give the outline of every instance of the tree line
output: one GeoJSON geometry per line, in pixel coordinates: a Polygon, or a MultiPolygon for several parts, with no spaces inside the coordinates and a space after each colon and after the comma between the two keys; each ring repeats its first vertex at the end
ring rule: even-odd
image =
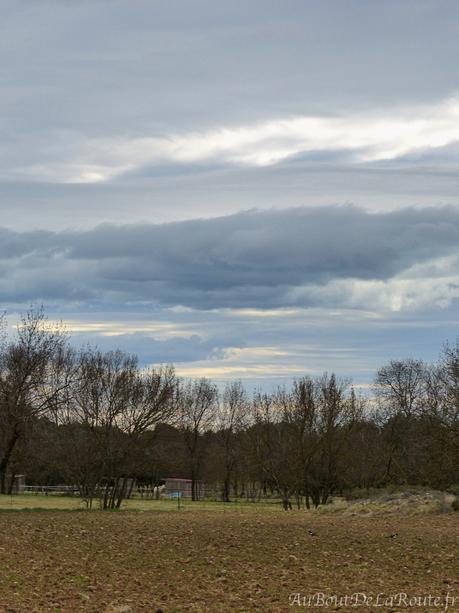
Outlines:
{"type": "Polygon", "coordinates": [[[350,382],[326,373],[317,378],[306,376],[269,394],[259,391],[249,394],[240,381],[229,382],[222,391],[208,379],[180,380],[172,365],[141,369],[137,356],[118,351],[103,352],[91,346],[76,350],[62,326],[50,324],[42,310],[32,309],[23,316],[12,338],[3,330],[0,346],[0,492],[11,493],[15,475],[25,474],[29,483],[73,485],[90,507],[96,499],[104,509],[119,508],[126,495],[129,479],[135,478],[139,484],[155,486],[166,476],[188,477],[192,482],[193,499],[198,499],[198,481],[203,480],[226,502],[242,497],[254,500],[269,496],[280,498],[285,509],[325,505],[332,496],[357,488],[375,488],[395,484],[423,485],[445,489],[459,483],[459,343],[445,346],[434,365],[413,359],[393,360],[379,369],[369,394],[357,394],[350,382]]]}

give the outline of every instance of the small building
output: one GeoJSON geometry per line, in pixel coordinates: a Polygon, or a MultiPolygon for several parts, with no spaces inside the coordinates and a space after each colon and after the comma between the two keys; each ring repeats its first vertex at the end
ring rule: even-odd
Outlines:
{"type": "MultiPolygon", "coordinates": [[[[183,478],[166,478],[164,481],[164,495],[169,498],[180,496],[180,498],[187,499],[192,499],[192,480],[183,478]]],[[[202,499],[204,496],[204,486],[203,481],[199,480],[195,482],[197,499],[202,499]]]]}
{"type": "Polygon", "coordinates": [[[13,479],[11,486],[11,494],[20,494],[24,493],[25,489],[25,476],[23,475],[14,475],[12,478],[11,475],[7,475],[7,482],[11,483],[11,479],[13,479]]]}

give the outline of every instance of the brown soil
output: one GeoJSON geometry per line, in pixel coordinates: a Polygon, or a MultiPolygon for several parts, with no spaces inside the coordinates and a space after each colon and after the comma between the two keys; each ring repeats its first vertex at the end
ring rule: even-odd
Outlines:
{"type": "MultiPolygon", "coordinates": [[[[268,612],[306,610],[305,606],[290,605],[291,594],[301,593],[301,598],[320,592],[339,597],[362,591],[368,595],[406,593],[410,596],[457,597],[456,605],[449,604],[449,612],[459,610],[459,514],[372,517],[310,514],[302,511],[268,513],[258,512],[210,512],[201,510],[184,513],[78,512],[9,512],[0,514],[0,611],[30,612],[61,611],[89,611],[110,613],[201,611],[205,612],[258,611],[268,612]]],[[[372,606],[355,608],[338,603],[325,608],[344,611],[371,611],[372,606]]],[[[401,611],[407,608],[386,605],[372,610],[378,611],[401,611]]],[[[410,611],[444,610],[423,605],[410,607],[410,611]]]]}

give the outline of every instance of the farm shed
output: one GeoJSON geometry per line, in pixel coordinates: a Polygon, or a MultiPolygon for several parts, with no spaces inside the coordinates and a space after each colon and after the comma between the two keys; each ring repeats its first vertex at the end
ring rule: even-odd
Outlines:
{"type": "MultiPolygon", "coordinates": [[[[164,481],[165,488],[163,493],[168,497],[173,497],[180,493],[180,497],[186,499],[192,499],[192,480],[183,478],[166,478],[164,481]]],[[[204,496],[204,483],[200,480],[196,482],[196,488],[197,498],[200,499],[204,496]]]]}

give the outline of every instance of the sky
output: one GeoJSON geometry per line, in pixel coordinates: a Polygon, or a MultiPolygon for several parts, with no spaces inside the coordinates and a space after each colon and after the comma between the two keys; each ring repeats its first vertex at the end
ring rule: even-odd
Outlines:
{"type": "Polygon", "coordinates": [[[333,371],[364,389],[370,385],[377,368],[389,360],[413,357],[435,361],[445,342],[459,336],[459,6],[456,0],[234,0],[230,3],[207,0],[39,0],[0,1],[0,306],[13,326],[19,312],[42,303],[51,321],[63,320],[76,346],[90,342],[105,350],[118,348],[138,354],[143,365],[174,363],[180,376],[209,377],[220,383],[240,378],[250,387],[274,388],[301,376],[333,371]]]}

